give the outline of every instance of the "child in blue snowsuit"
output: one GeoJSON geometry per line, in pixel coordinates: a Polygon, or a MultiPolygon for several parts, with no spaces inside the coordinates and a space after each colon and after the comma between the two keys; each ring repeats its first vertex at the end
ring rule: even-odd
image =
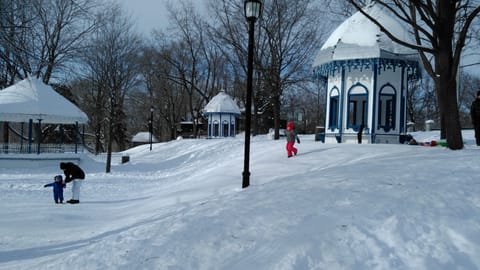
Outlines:
{"type": "Polygon", "coordinates": [[[63,195],[63,189],[67,186],[61,182],[63,182],[62,176],[60,175],[58,175],[54,177],[54,182],[44,185],[44,188],[48,187],[53,186],[53,194],[55,203],[63,203],[64,198],[63,195]]]}

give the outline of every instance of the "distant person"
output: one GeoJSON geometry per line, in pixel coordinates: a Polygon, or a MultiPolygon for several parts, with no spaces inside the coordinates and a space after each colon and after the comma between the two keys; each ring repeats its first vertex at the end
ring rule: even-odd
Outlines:
{"type": "Polygon", "coordinates": [[[478,91],[476,97],[476,98],[472,103],[470,110],[471,115],[472,123],[474,127],[476,143],[477,146],[480,146],[480,91],[478,91]]]}
{"type": "Polygon", "coordinates": [[[294,147],[295,141],[300,144],[300,139],[299,141],[298,135],[294,127],[294,123],[293,122],[289,122],[287,123],[286,136],[287,143],[286,146],[287,154],[288,158],[292,157],[292,155],[297,155],[298,151],[298,149],[294,147]]]}
{"type": "Polygon", "coordinates": [[[58,203],[62,204],[64,199],[63,193],[63,189],[67,186],[63,183],[62,175],[58,175],[54,177],[54,182],[44,185],[44,188],[49,187],[53,187],[53,194],[55,203],[58,204],[58,203]]]}
{"type": "Polygon", "coordinates": [[[73,182],[72,187],[72,199],[66,202],[68,203],[75,204],[80,203],[79,196],[80,198],[80,189],[82,182],[85,177],[85,174],[83,170],[78,166],[71,162],[66,162],[68,163],[61,162],[60,165],[60,169],[64,170],[65,178],[64,183],[66,183],[73,182]]]}
{"type": "Polygon", "coordinates": [[[361,124],[358,131],[357,136],[358,145],[359,144],[363,143],[362,142],[362,138],[363,134],[364,126],[365,125],[361,124]]]}

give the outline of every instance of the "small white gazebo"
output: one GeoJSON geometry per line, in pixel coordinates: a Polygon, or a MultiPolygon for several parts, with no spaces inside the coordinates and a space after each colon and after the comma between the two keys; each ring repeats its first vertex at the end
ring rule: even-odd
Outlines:
{"type": "MultiPolygon", "coordinates": [[[[362,138],[365,143],[399,143],[406,132],[407,119],[406,114],[408,82],[419,77],[419,58],[417,52],[394,42],[375,24],[359,11],[342,23],[329,37],[320,50],[313,65],[314,75],[324,80],[326,87],[326,98],[325,143],[355,143],[362,138]]],[[[378,5],[371,4],[363,9],[385,28],[402,40],[412,43],[410,33],[397,21],[378,5]]]]}
{"type": "Polygon", "coordinates": [[[156,143],[159,142],[157,138],[152,134],[149,132],[139,132],[132,137],[132,142],[134,146],[143,145],[141,144],[146,144],[150,143],[150,139],[152,143],[156,143]]]}
{"type": "MultiPolygon", "coordinates": [[[[75,124],[76,138],[79,133],[78,124],[87,124],[88,120],[87,115],[75,105],[53,90],[53,88],[43,83],[39,78],[29,77],[15,84],[0,91],[0,122],[7,122],[28,123],[28,146],[26,152],[31,153],[33,149],[32,147],[33,137],[33,124],[37,122],[39,131],[37,137],[38,146],[36,152],[40,153],[41,131],[41,124],[75,124]]],[[[75,143],[75,153],[77,150],[77,140],[75,143]]]]}
{"type": "Polygon", "coordinates": [[[236,125],[236,120],[240,115],[240,110],[238,106],[232,98],[227,94],[223,91],[222,91],[214,97],[212,99],[204,108],[203,113],[208,120],[208,138],[229,137],[235,137],[236,125]]]}

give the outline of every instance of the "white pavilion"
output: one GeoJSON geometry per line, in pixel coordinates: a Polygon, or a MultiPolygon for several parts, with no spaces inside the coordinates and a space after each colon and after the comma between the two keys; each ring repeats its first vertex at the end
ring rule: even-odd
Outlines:
{"type": "MultiPolygon", "coordinates": [[[[325,143],[357,143],[359,132],[363,143],[399,143],[405,138],[407,121],[406,113],[408,82],[419,77],[419,58],[417,52],[394,42],[376,25],[361,13],[357,12],[341,24],[330,36],[324,44],[317,55],[313,65],[314,77],[324,80],[326,87],[326,96],[325,143]]],[[[400,39],[410,42],[411,36],[401,24],[377,5],[371,4],[363,9],[370,15],[378,21],[384,27],[400,39]]]]}
{"type": "Polygon", "coordinates": [[[44,84],[40,79],[29,76],[17,83],[0,91],[0,122],[13,123],[21,123],[21,128],[13,132],[20,139],[20,143],[10,142],[6,142],[0,143],[2,149],[7,153],[33,153],[66,151],[70,151],[68,145],[63,144],[61,134],[63,131],[62,124],[71,124],[75,125],[75,143],[72,150],[77,153],[79,145],[84,146],[84,126],[88,121],[87,115],[75,105],[56,92],[51,86],[44,84]],[[61,124],[59,143],[54,145],[41,145],[41,128],[42,124],[61,124]],[[24,123],[27,123],[28,127],[26,142],[24,144],[24,123]],[[36,124],[38,133],[36,139],[33,133],[36,124]],[[83,125],[83,131],[79,131],[79,125],[83,125]],[[36,140],[37,144],[32,143],[36,140]]]}

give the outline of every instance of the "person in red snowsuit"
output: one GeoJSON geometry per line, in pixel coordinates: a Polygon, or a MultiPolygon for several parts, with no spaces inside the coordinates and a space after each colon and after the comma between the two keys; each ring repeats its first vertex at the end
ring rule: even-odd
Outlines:
{"type": "Polygon", "coordinates": [[[292,157],[292,155],[297,155],[298,151],[298,149],[294,147],[295,141],[297,141],[297,143],[300,143],[297,133],[294,127],[294,123],[292,122],[288,122],[287,124],[286,137],[287,142],[286,146],[287,154],[288,158],[292,157]]]}

